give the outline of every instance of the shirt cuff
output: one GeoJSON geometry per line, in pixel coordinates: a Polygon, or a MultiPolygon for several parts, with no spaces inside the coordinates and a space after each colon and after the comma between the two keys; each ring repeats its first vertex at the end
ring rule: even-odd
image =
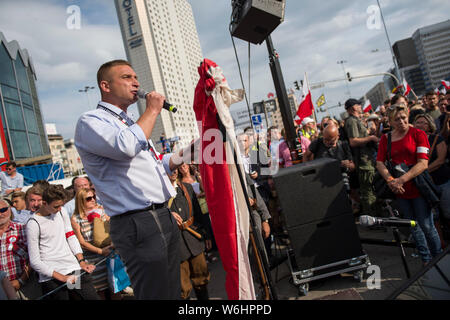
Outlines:
{"type": "Polygon", "coordinates": [[[141,127],[136,123],[129,127],[129,130],[134,134],[138,141],[141,146],[142,150],[148,150],[148,142],[144,133],[141,127]]]}

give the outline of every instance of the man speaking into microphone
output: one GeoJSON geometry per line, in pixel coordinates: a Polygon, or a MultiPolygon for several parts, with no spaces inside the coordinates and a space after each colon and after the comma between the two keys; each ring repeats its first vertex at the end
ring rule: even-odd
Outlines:
{"type": "Polygon", "coordinates": [[[96,192],[100,195],[106,212],[110,217],[110,234],[114,245],[125,264],[137,299],[179,299],[180,289],[179,245],[180,241],[177,224],[168,209],[166,204],[170,197],[175,197],[176,193],[168,177],[182,162],[183,150],[176,154],[168,154],[161,158],[150,139],[156,120],[163,107],[165,97],[159,93],[151,92],[145,96],[146,108],[136,123],[127,116],[127,108],[138,100],[139,83],[136,74],[128,62],[123,60],[114,60],[104,64],[98,69],[97,82],[101,92],[101,100],[96,109],[83,114],[78,121],[75,133],[75,144],[82,160],[86,172],[96,187],[96,192]]]}

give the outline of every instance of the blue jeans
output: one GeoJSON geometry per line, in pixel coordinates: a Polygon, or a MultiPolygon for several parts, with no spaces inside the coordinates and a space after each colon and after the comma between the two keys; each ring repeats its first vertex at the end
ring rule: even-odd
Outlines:
{"type": "Polygon", "coordinates": [[[418,225],[410,230],[416,243],[416,246],[423,262],[428,262],[432,260],[432,258],[442,252],[440,239],[434,224],[431,210],[424,199],[420,197],[413,199],[403,199],[397,198],[397,203],[403,215],[403,218],[417,221],[418,225]]]}

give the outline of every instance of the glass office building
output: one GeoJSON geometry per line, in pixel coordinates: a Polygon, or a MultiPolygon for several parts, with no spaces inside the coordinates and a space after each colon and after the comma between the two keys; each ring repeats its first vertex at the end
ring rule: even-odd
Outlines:
{"type": "Polygon", "coordinates": [[[2,121],[3,131],[10,160],[14,160],[18,164],[35,164],[51,162],[51,155],[46,134],[44,128],[35,82],[36,78],[34,67],[27,50],[20,48],[17,41],[13,41],[7,42],[3,34],[0,31],[0,113],[2,121]]]}

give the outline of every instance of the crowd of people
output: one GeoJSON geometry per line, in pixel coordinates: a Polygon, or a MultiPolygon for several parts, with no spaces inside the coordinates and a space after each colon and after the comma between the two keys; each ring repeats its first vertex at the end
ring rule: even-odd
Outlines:
{"type": "MultiPolygon", "coordinates": [[[[298,142],[302,145],[303,163],[321,158],[332,158],[340,161],[343,178],[355,216],[366,215],[378,217],[388,217],[390,213],[385,210],[386,199],[377,194],[374,184],[378,174],[384,179],[392,193],[391,199],[399,210],[401,217],[417,221],[418,227],[411,229],[412,239],[424,264],[440,253],[447,244],[450,227],[450,192],[449,109],[450,95],[430,91],[418,100],[409,100],[401,94],[394,95],[375,111],[363,112],[362,102],[355,99],[348,99],[345,104],[347,118],[340,120],[325,116],[318,125],[312,117],[305,118],[300,125],[295,124],[298,142]],[[416,185],[416,179],[429,174],[437,191],[438,202],[429,200],[416,185]]],[[[282,168],[293,165],[284,130],[271,126],[266,133],[255,135],[249,127],[238,137],[250,165],[246,171],[258,186],[272,217],[270,225],[274,232],[283,232],[280,222],[279,207],[276,203],[276,194],[271,175],[260,175],[260,169],[275,164],[282,168]]]]}
{"type": "MultiPolygon", "coordinates": [[[[157,154],[150,137],[156,118],[161,111],[165,97],[155,92],[146,95],[146,109],[136,123],[125,114],[128,106],[137,101],[138,78],[129,63],[121,59],[105,63],[99,68],[97,79],[102,98],[97,108],[82,115],[77,123],[75,142],[88,175],[74,178],[69,188],[39,180],[22,193],[23,179],[12,162],[6,165],[6,173],[1,172],[2,196],[0,203],[0,299],[102,299],[121,299],[123,293],[112,288],[106,261],[116,252],[126,267],[133,293],[137,299],[189,299],[193,290],[198,300],[209,299],[208,286],[211,276],[207,264],[215,259],[211,252],[217,249],[199,168],[192,159],[183,158],[193,146],[168,154],[157,154]],[[97,228],[109,229],[108,236],[100,245],[95,240],[97,228]]],[[[297,138],[302,147],[304,162],[326,157],[340,161],[342,175],[355,215],[385,216],[381,199],[374,188],[374,181],[379,174],[390,189],[403,217],[418,221],[418,226],[410,231],[424,265],[429,263],[446,245],[450,217],[449,118],[449,96],[430,92],[417,101],[410,101],[398,93],[373,113],[363,113],[360,100],[350,99],[344,103],[348,117],[341,121],[325,116],[319,125],[309,116],[296,129],[297,138]],[[437,202],[424,195],[417,181],[428,173],[439,191],[437,202]]],[[[252,232],[262,246],[258,248],[271,267],[278,263],[272,253],[273,237],[288,239],[272,176],[273,167],[289,167],[294,165],[284,129],[271,127],[264,136],[247,127],[237,138],[246,178],[248,201],[251,210],[252,232]]]]}
{"type": "MultiPolygon", "coordinates": [[[[65,188],[61,185],[54,185],[42,180],[35,182],[26,192],[20,191],[24,186],[19,186],[0,201],[0,230],[1,248],[0,253],[2,284],[0,299],[39,299],[68,281],[75,281],[74,275],[77,270],[88,271],[82,278],[80,290],[68,290],[68,286],[58,289],[45,299],[58,299],[119,300],[132,291],[129,287],[122,292],[114,292],[108,279],[107,260],[114,248],[112,243],[99,247],[93,244],[93,216],[99,217],[106,222],[110,219],[102,206],[94,186],[87,175],[73,178],[71,186],[65,188]]],[[[175,219],[180,227],[180,232],[182,236],[180,257],[181,281],[181,299],[189,299],[192,289],[200,300],[209,299],[207,287],[210,278],[207,263],[218,259],[211,253],[217,249],[212,234],[212,229],[205,197],[198,168],[195,164],[183,164],[169,177],[177,191],[177,195],[168,204],[175,219]]],[[[15,166],[13,162],[6,167],[15,166]]]]}

